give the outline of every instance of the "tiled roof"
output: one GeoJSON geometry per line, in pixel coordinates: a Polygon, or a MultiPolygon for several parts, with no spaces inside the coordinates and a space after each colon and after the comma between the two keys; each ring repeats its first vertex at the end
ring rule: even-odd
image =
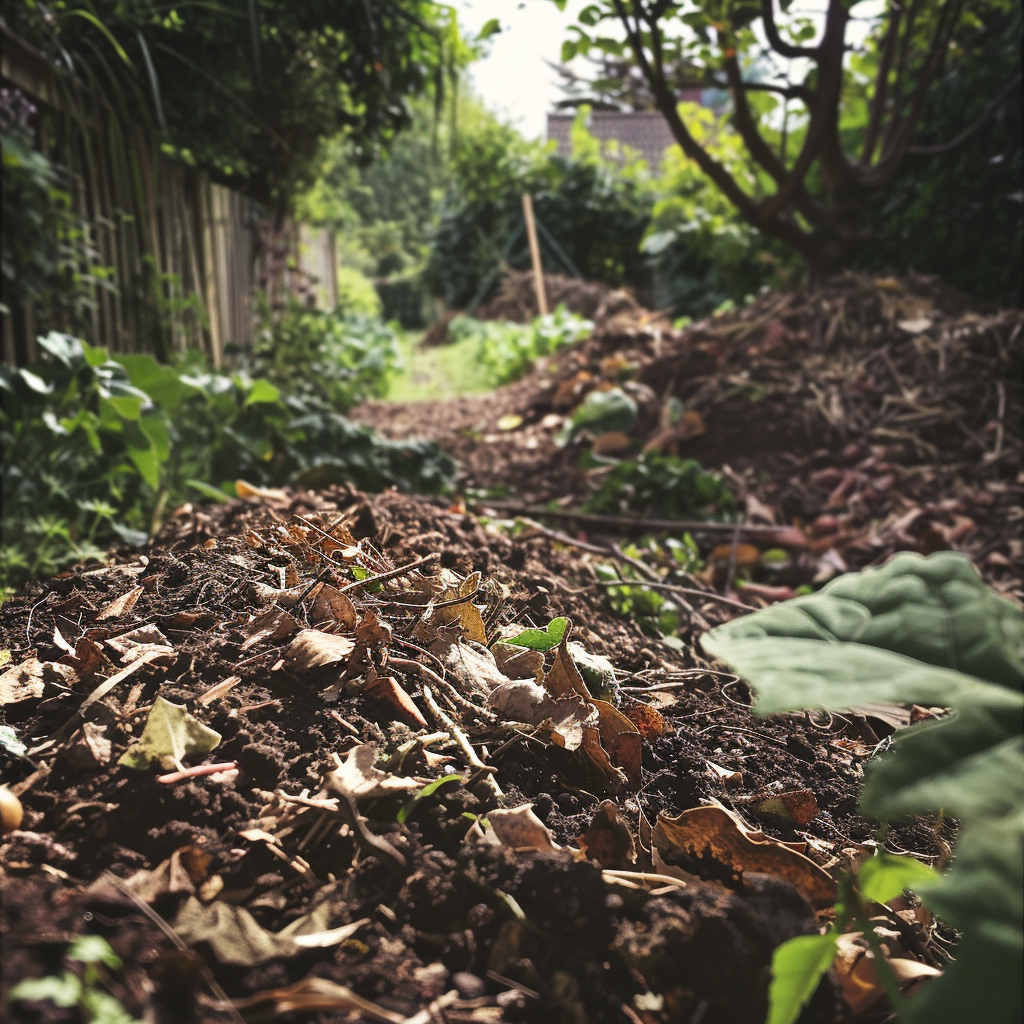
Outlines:
{"type": "MultiPolygon", "coordinates": [[[[663,161],[665,149],[675,143],[664,118],[658,111],[635,112],[593,111],[589,115],[588,127],[591,134],[603,142],[615,141],[638,152],[655,171],[663,161]]],[[[571,155],[570,131],[576,116],[575,112],[563,114],[547,114],[547,138],[557,142],[559,152],[565,155],[571,155]]]]}

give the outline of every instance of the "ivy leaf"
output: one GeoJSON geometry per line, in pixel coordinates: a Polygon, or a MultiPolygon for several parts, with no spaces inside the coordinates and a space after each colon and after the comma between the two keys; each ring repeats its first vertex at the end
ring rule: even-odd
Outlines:
{"type": "Polygon", "coordinates": [[[142,735],[117,762],[127,767],[141,769],[157,764],[166,769],[176,768],[181,769],[183,758],[191,756],[205,756],[219,744],[221,735],[206,726],[186,711],[184,705],[177,705],[158,697],[148,718],[142,735]]]}
{"type": "Polygon", "coordinates": [[[544,629],[529,628],[512,637],[505,638],[502,642],[541,652],[546,652],[555,648],[560,644],[570,628],[570,620],[566,617],[558,617],[550,621],[544,629]]]}

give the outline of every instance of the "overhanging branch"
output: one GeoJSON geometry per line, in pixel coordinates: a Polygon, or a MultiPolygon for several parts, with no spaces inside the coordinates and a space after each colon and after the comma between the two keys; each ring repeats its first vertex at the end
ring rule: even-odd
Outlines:
{"type": "Polygon", "coordinates": [[[926,156],[937,155],[952,151],[968,139],[984,125],[995,112],[1008,95],[1021,85],[1022,77],[1019,73],[991,100],[976,120],[951,140],[945,143],[927,146],[909,146],[908,155],[921,155],[926,156]]]}

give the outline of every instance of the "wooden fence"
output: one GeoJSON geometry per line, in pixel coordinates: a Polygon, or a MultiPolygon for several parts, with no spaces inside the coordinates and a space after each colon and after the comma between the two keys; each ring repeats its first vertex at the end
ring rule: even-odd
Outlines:
{"type": "MultiPolygon", "coordinates": [[[[289,292],[311,294],[320,308],[333,308],[337,301],[334,237],[329,232],[289,223],[275,230],[265,209],[244,195],[213,182],[205,172],[166,157],[150,134],[123,122],[112,109],[9,30],[0,25],[0,74],[5,86],[19,88],[38,109],[36,147],[67,171],[66,187],[96,267],[109,268],[109,281],[93,280],[87,286],[87,310],[74,324],[90,341],[114,352],[149,352],[161,358],[193,347],[203,350],[216,368],[232,349],[245,349],[252,342],[254,294],[261,288],[274,300],[289,292]]],[[[36,334],[43,328],[70,329],[53,310],[14,302],[2,319],[3,361],[21,366],[37,358],[36,334]]]]}

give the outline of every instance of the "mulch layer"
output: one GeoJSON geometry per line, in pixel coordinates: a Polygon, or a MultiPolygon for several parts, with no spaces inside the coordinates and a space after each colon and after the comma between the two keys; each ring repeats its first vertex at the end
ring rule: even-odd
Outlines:
{"type": "MultiPolygon", "coordinates": [[[[935,709],[863,708],[863,714],[754,717],[748,688],[699,651],[703,631],[814,580],[883,560],[896,550],[962,549],[1002,594],[1022,599],[1019,364],[1024,313],[977,310],[930,282],[845,278],[821,289],[764,297],[747,309],[679,332],[635,309],[603,322],[594,337],[485,401],[361,409],[360,417],[395,436],[426,432],[462,459],[465,502],[434,502],[393,493],[252,491],[244,501],[176,510],[147,555],[33,584],[0,608],[2,779],[20,801],[22,820],[3,816],[3,1001],[21,980],[61,974],[73,938],[102,935],[121,959],[96,981],[135,1018],[150,1021],[608,1022],[762,1024],[772,950],[785,939],[813,932],[829,917],[835,874],[878,846],[877,826],[856,813],[863,766],[893,732],[935,709]],[[553,435],[590,388],[627,386],[642,410],[629,442],[693,456],[722,471],[746,515],[738,530],[695,534],[709,568],[688,576],[659,543],[624,549],[624,533],[661,535],[628,507],[621,522],[586,520],[574,511],[601,479],[578,468],[588,437],[558,448],[553,435]],[[679,628],[666,638],[643,613],[620,614],[627,592],[606,586],[610,572],[635,581],[671,580],[679,628]],[[501,641],[565,616],[572,633],[542,655],[501,641]],[[790,553],[782,573],[757,560],[768,543],[790,553]],[[562,517],[543,520],[533,510],[555,500],[562,517]],[[671,397],[684,402],[682,419],[663,416],[671,397]]],[[[886,953],[931,974],[948,962],[951,935],[910,903],[880,909],[886,953]]],[[[889,829],[885,848],[944,863],[955,826],[921,818],[889,829]]],[[[807,1024],[855,1018],[843,972],[828,975],[801,1019],[807,1024]]],[[[22,998],[4,1006],[12,1021],[82,1021],[80,1007],[22,998]]],[[[856,1020],[885,1019],[884,999],[858,974],[856,1020]]]]}

